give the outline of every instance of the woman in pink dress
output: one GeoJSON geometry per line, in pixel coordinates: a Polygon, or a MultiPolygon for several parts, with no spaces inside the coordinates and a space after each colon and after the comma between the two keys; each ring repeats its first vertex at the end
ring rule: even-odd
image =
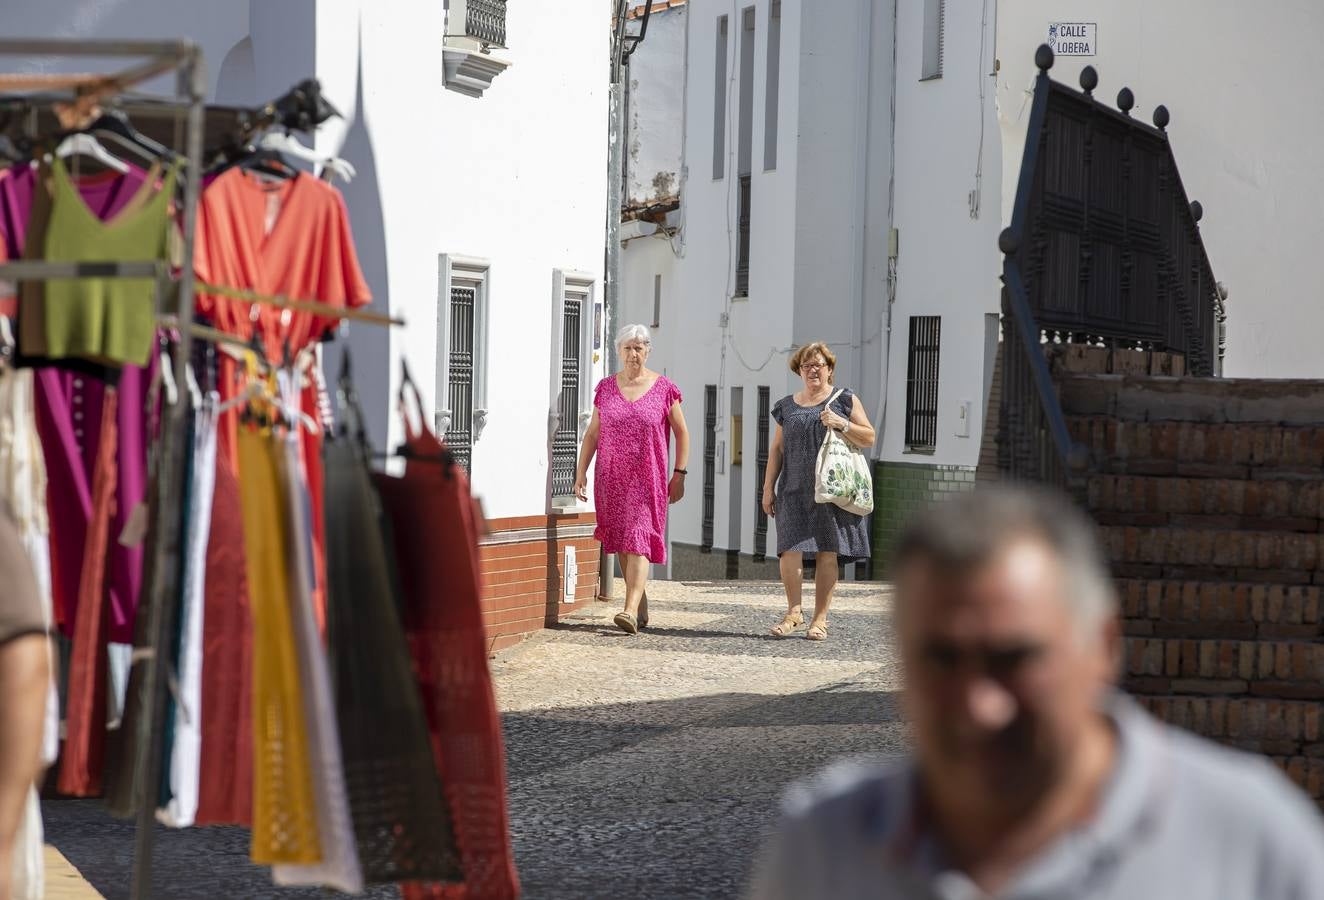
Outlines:
{"type": "Polygon", "coordinates": [[[669,379],[645,367],[651,348],[651,334],[644,325],[627,325],[618,332],[616,345],[624,369],[600,381],[595,389],[594,412],[583,441],[576,474],[575,493],[579,499],[587,501],[587,470],[596,453],[594,487],[597,524],[595,535],[607,553],[619,554],[626,584],[626,608],[613,618],[617,626],[632,635],[649,623],[645,592],[649,564],[666,562],[665,530],[668,504],[677,502],[683,495],[690,441],[681,407],[681,392],[669,379]],[[675,469],[669,465],[669,433],[676,434],[675,469]]]}

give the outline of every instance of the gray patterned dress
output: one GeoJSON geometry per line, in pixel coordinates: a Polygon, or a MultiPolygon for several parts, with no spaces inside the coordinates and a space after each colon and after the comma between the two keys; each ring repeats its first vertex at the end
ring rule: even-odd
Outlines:
{"type": "MultiPolygon", "coordinates": [[[[837,552],[841,564],[867,559],[870,552],[866,517],[855,515],[832,504],[817,504],[814,498],[815,471],[818,453],[826,434],[820,419],[824,404],[804,408],[795,402],[792,394],[777,401],[770,414],[783,430],[783,464],[776,487],[775,523],[778,553],[804,552],[808,563],[816,552],[837,552]]],[[[834,411],[849,419],[853,406],[853,393],[846,389],[832,405],[834,411]]]]}

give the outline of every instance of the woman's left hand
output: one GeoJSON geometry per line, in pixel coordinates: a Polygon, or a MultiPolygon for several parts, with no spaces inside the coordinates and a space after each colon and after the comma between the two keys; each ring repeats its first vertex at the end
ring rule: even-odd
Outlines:
{"type": "Polygon", "coordinates": [[[669,503],[673,504],[679,501],[684,495],[685,481],[685,476],[679,473],[673,473],[670,480],[668,489],[669,503]]]}
{"type": "Polygon", "coordinates": [[[847,426],[849,420],[835,413],[828,409],[825,409],[820,416],[820,421],[826,427],[838,431],[840,431],[847,426]]]}

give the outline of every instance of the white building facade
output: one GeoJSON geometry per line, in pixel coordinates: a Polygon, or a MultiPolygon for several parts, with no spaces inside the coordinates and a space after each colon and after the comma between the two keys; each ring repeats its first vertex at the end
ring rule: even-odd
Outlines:
{"type": "MultiPolygon", "coordinates": [[[[693,547],[746,555],[775,552],[775,521],[764,527],[758,508],[759,391],[774,402],[799,384],[784,364],[794,346],[826,339],[838,353],[837,382],[857,390],[878,429],[874,556],[884,555],[899,522],[918,505],[972,484],[980,453],[997,349],[1001,261],[996,241],[1016,195],[1038,45],[1059,37],[1053,77],[1075,87],[1082,66],[1095,65],[1101,80],[1095,95],[1108,104],[1128,85],[1139,99],[1132,114],[1147,119],[1160,102],[1173,114],[1169,132],[1187,191],[1206,209],[1201,229],[1217,277],[1231,292],[1225,375],[1254,377],[1313,377],[1320,370],[1314,336],[1324,324],[1318,279],[1311,264],[1324,235],[1316,198],[1324,193],[1324,171],[1312,158],[1324,134],[1324,99],[1305,47],[1324,31],[1324,6],[1298,2],[1271,13],[1247,4],[1185,0],[1164,4],[1013,0],[956,3],[945,0],[657,0],[632,84],[632,165],[625,259],[623,320],[658,324],[654,359],[685,391],[698,461],[707,448],[712,464],[697,463],[685,502],[673,508],[671,536],[681,558],[693,547]],[[661,208],[648,206],[653,176],[679,169],[679,193],[661,208]],[[654,137],[682,121],[680,141],[654,137]]],[[[700,560],[686,572],[735,574],[758,567],[700,560]]]]}
{"type": "MultiPolygon", "coordinates": [[[[354,0],[211,3],[156,0],[58,0],[42,4],[11,4],[3,26],[7,37],[163,39],[190,38],[202,46],[209,71],[211,101],[245,106],[263,104],[309,76],[319,78],[325,96],[344,116],[318,129],[316,147],[350,161],[358,175],[342,189],[361,262],[378,310],[404,318],[408,326],[392,330],[350,326],[346,339],[327,349],[326,373],[334,379],[341,346],[348,346],[377,447],[396,447],[403,434],[395,400],[404,360],[433,414],[469,463],[474,493],[482,500],[492,531],[482,556],[489,577],[488,626],[497,646],[593,596],[598,562],[590,511],[554,515],[552,468],[577,452],[580,417],[591,409],[591,386],[603,372],[603,281],[607,162],[607,106],[611,7],[606,1],[559,4],[478,0],[384,5],[354,0]],[[504,36],[485,48],[461,18],[466,12],[474,24],[500,28],[504,36]],[[558,418],[569,422],[554,455],[552,430],[558,418]]],[[[8,67],[81,69],[86,62],[10,59],[8,67]]]]}
{"type": "MultiPolygon", "coordinates": [[[[672,509],[671,538],[685,574],[771,574],[757,559],[776,555],[775,520],[767,523],[759,509],[768,406],[799,386],[786,364],[793,347],[818,339],[829,342],[837,356],[836,382],[856,390],[879,431],[877,540],[886,546],[898,520],[933,494],[973,483],[989,377],[987,345],[996,341],[1000,161],[993,72],[994,3],[947,16],[940,0],[899,0],[895,5],[856,0],[691,0],[655,5],[650,31],[633,64],[631,125],[647,134],[676,115],[670,92],[653,87],[683,80],[679,207],[650,216],[627,204],[627,225],[621,320],[655,324],[653,363],[683,388],[694,448],[688,497],[672,509]],[[657,21],[685,20],[683,46],[670,39],[651,44],[657,21]],[[640,66],[648,55],[686,61],[680,74],[640,66]],[[718,560],[689,552],[715,550],[718,560]]],[[[667,153],[635,155],[661,169],[672,162],[667,153]]],[[[647,186],[652,172],[632,172],[631,185],[647,186]]]]}

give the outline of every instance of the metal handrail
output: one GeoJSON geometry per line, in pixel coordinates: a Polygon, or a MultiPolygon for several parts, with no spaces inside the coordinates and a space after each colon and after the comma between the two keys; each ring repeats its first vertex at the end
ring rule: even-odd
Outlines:
{"type": "Polygon", "coordinates": [[[1030,356],[1033,381],[1044,413],[1048,420],[1049,432],[1063,464],[1069,468],[1082,468],[1084,461],[1079,447],[1071,438],[1060,402],[1057,397],[1048,363],[1042,349],[1039,333],[1017,265],[1010,260],[1004,263],[1004,280],[1013,309],[1012,318],[1023,348],[1030,356]]]}

